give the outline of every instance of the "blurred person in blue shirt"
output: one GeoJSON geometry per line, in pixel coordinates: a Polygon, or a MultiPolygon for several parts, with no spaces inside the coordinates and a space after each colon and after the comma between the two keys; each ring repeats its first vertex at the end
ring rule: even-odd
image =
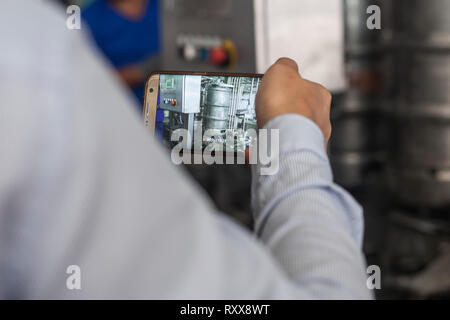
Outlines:
{"type": "Polygon", "coordinates": [[[140,111],[143,99],[146,79],[151,71],[159,68],[160,40],[159,0],[97,0],[84,8],[82,14],[84,20],[88,25],[95,41],[98,46],[118,71],[120,77],[132,90],[141,103],[138,107],[140,111]]]}

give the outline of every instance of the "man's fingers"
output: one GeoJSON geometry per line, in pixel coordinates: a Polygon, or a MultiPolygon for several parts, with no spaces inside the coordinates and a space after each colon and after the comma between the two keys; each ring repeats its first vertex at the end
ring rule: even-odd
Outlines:
{"type": "Polygon", "coordinates": [[[299,71],[298,64],[293,60],[289,58],[279,58],[275,64],[275,65],[278,64],[284,65],[292,69],[298,73],[299,71]]]}
{"type": "Polygon", "coordinates": [[[293,60],[289,58],[280,58],[268,69],[264,77],[265,78],[270,78],[274,77],[276,78],[280,76],[284,77],[288,75],[297,75],[301,77],[299,72],[299,68],[296,62],[293,60]]]}

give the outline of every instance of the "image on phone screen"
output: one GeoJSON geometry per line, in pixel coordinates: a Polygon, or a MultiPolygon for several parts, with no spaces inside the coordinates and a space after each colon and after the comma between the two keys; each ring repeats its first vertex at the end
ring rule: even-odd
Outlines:
{"type": "Polygon", "coordinates": [[[179,129],[183,129],[189,132],[189,140],[186,145],[188,150],[203,150],[208,146],[221,146],[223,151],[242,152],[254,142],[257,129],[255,110],[255,98],[261,80],[261,76],[207,75],[177,74],[159,74],[159,81],[158,96],[155,117],[155,136],[159,137],[171,148],[179,142],[171,140],[172,134],[179,129]]]}

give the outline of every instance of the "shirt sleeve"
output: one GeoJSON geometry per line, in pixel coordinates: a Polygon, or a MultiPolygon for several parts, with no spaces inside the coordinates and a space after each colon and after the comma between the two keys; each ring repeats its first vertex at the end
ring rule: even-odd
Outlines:
{"type": "Polygon", "coordinates": [[[314,124],[299,116],[285,116],[274,119],[267,126],[280,129],[280,157],[278,174],[266,177],[258,175],[259,166],[254,167],[253,199],[257,236],[251,234],[223,215],[219,214],[205,194],[182,170],[171,163],[169,154],[151,136],[133,110],[131,98],[107,67],[89,46],[79,32],[65,29],[65,20],[55,9],[21,0],[6,0],[7,9],[0,12],[0,34],[9,49],[0,52],[0,100],[0,158],[0,298],[65,299],[197,299],[352,298],[370,298],[365,282],[364,263],[360,250],[361,210],[347,193],[333,184],[320,132],[314,124]],[[79,268],[80,289],[69,287],[71,265],[79,268]]]}
{"type": "Polygon", "coordinates": [[[324,138],[319,128],[311,120],[299,115],[289,114],[276,117],[267,123],[264,130],[279,130],[279,171],[273,175],[261,175],[261,165],[253,167],[252,201],[255,221],[255,231],[288,275],[310,293],[317,297],[369,297],[363,276],[364,262],[361,252],[363,225],[362,209],[346,191],[333,183],[331,167],[325,151],[324,138]]]}

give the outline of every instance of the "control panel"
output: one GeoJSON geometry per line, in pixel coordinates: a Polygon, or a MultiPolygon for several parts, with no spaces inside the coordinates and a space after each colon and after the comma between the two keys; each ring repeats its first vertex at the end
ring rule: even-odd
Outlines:
{"type": "Polygon", "coordinates": [[[254,73],[256,68],[255,49],[253,0],[164,0],[162,15],[164,36],[163,53],[163,68],[167,70],[233,72],[254,73]]]}
{"type": "Polygon", "coordinates": [[[231,69],[235,67],[238,60],[238,52],[235,43],[229,39],[224,39],[219,36],[201,35],[197,35],[179,34],[176,41],[178,54],[181,59],[187,62],[191,62],[209,64],[214,67],[231,69]]]}
{"type": "Polygon", "coordinates": [[[162,74],[160,77],[160,108],[166,110],[188,114],[189,113],[196,113],[200,112],[201,86],[201,76],[189,75],[176,75],[162,74]]]}

